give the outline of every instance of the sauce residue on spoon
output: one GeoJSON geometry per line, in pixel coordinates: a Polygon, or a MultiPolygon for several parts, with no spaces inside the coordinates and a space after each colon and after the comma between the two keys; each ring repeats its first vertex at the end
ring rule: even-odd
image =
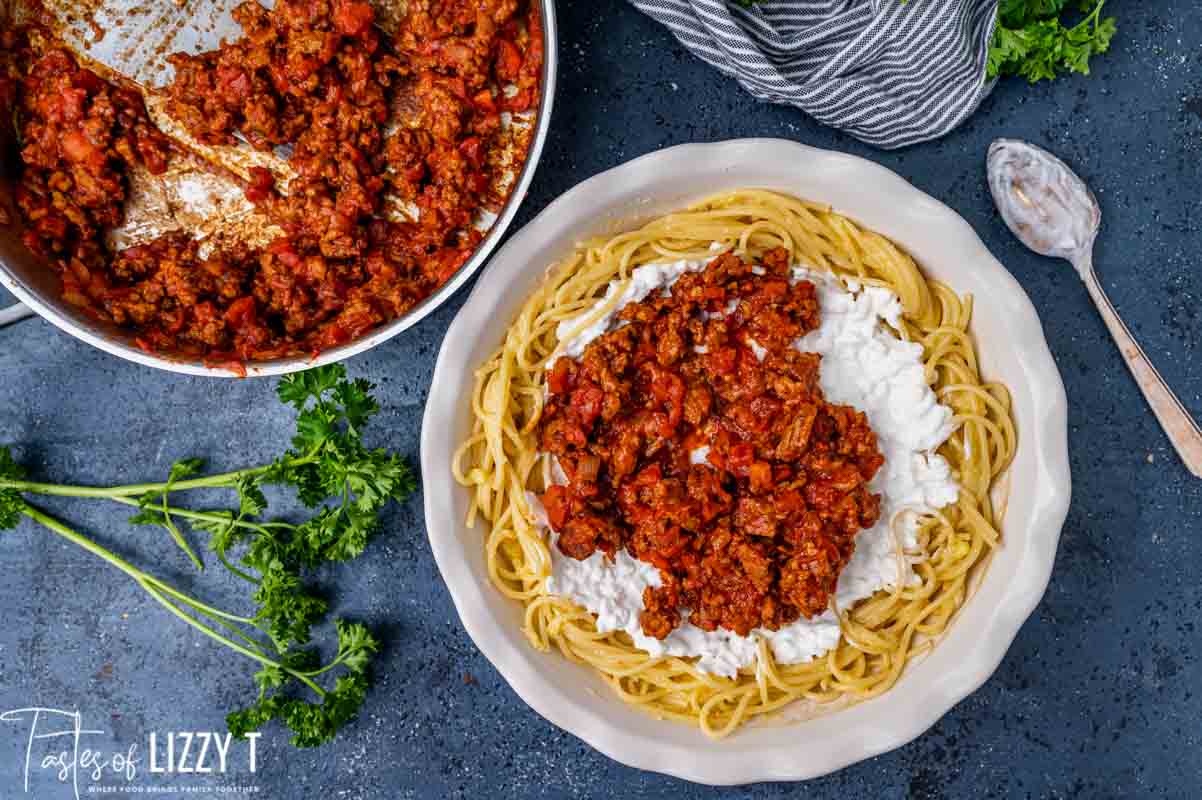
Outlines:
{"type": "Polygon", "coordinates": [[[1031,249],[1043,255],[1068,259],[1076,264],[1083,263],[1081,256],[1088,254],[1100,223],[1100,209],[1092,193],[1082,180],[1060,159],[1039,147],[1018,140],[998,139],[990,147],[987,160],[988,181],[994,200],[1005,223],[1016,236],[1031,249]]]}

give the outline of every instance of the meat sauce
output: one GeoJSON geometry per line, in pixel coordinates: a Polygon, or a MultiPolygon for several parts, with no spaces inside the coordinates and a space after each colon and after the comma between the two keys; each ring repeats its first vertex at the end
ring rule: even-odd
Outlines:
{"type": "Polygon", "coordinates": [[[662,640],[680,623],[687,608],[689,622],[708,632],[722,627],[744,636],[757,627],[772,629],[827,610],[840,573],[853,554],[855,534],[879,521],[881,500],[867,486],[884,461],[864,413],[826,401],[818,383],[819,355],[797,351],[793,341],[818,327],[820,310],[813,283],[791,282],[787,252],[776,249],[763,257],[759,270],[732,254],[719,255],[701,272],[684,274],[669,291],[622,308],[619,327],[591,342],[578,360],[561,356],[548,373],[549,397],[538,429],[542,450],[556,456],[568,482],[549,487],[541,497],[562,554],[582,560],[599,551],[611,556],[621,548],[659,569],[663,585],[646,589],[640,623],[645,634],[662,640]],[[693,463],[698,448],[709,448],[703,463],[693,463]]]}
{"type": "Polygon", "coordinates": [[[261,251],[236,250],[201,258],[196,244],[177,232],[115,254],[105,252],[102,231],[120,224],[130,168],[139,163],[154,173],[163,171],[172,152],[168,142],[149,121],[141,97],[81,68],[64,49],[35,54],[11,31],[0,44],[19,55],[16,86],[24,149],[19,204],[28,227],[27,244],[62,272],[66,299],[102,319],[132,328],[143,349],[231,364],[313,353],[350,341],[407,311],[443,284],[470,256],[483,236],[471,223],[476,212],[502,204],[499,176],[522,165],[525,143],[509,154],[500,114],[537,108],[544,52],[537,3],[514,0],[413,0],[392,36],[378,30],[372,6],[355,0],[279,0],[271,11],[249,1],[233,11],[244,35],[212,52],[170,55],[176,78],[165,90],[168,111],[201,143],[226,146],[241,138],[262,151],[290,144],[289,164],[295,175],[284,188],[269,170],[253,167],[244,194],[286,232],[261,251]],[[386,197],[417,207],[416,222],[389,219],[386,197]]]}
{"type": "Polygon", "coordinates": [[[60,271],[65,299],[81,307],[104,307],[131,291],[110,268],[110,256],[103,247],[103,230],[120,224],[127,185],[126,174],[133,165],[141,164],[154,174],[165,171],[170,149],[169,142],[149,120],[141,97],[134,91],[114,86],[88,70],[80,68],[67,50],[53,48],[35,57],[21,31],[0,32],[0,50],[5,54],[4,97],[8,109],[19,103],[22,174],[14,196],[26,225],[23,242],[37,255],[51,259],[60,271]]]}

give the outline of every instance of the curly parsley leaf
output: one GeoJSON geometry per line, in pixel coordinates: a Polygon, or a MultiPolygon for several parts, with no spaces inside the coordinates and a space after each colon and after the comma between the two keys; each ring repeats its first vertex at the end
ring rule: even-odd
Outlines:
{"type": "Polygon", "coordinates": [[[169,488],[175,483],[198,474],[202,471],[205,465],[205,460],[198,458],[188,458],[179,460],[173,463],[170,469],[167,483],[169,488]]]}
{"type": "Polygon", "coordinates": [[[194,519],[190,522],[192,529],[209,534],[209,549],[223,555],[235,546],[247,532],[237,526],[237,519],[233,512],[226,510],[217,510],[207,512],[213,519],[194,519]]]}
{"type": "Polygon", "coordinates": [[[263,572],[254,599],[260,607],[254,619],[265,625],[278,650],[285,652],[295,644],[305,645],[310,641],[312,626],[322,619],[329,605],[323,598],[304,592],[300,577],[277,561],[263,572]]]}
{"type": "Polygon", "coordinates": [[[16,527],[21,518],[24,502],[16,492],[5,490],[0,492],[0,530],[8,530],[16,527]]]}
{"type": "Polygon", "coordinates": [[[371,658],[378,650],[378,643],[367,628],[361,624],[340,619],[335,622],[339,641],[339,654],[337,660],[353,672],[362,673],[368,668],[371,658]]]}
{"type": "Polygon", "coordinates": [[[302,410],[297,419],[297,431],[293,439],[293,446],[296,453],[301,454],[322,450],[335,437],[340,433],[338,426],[341,416],[337,406],[324,402],[319,402],[312,407],[302,410]]]}
{"type": "Polygon", "coordinates": [[[333,391],[333,397],[342,407],[343,413],[346,419],[348,431],[352,436],[360,435],[369,418],[379,411],[379,407],[375,400],[369,392],[375,387],[364,379],[358,379],[352,382],[340,382],[333,391]]]}
{"type": "Polygon", "coordinates": [[[285,699],[277,695],[273,695],[262,699],[252,706],[228,714],[226,720],[230,733],[237,738],[243,738],[249,733],[257,730],[282,714],[282,705],[285,699]]]}
{"type": "Polygon", "coordinates": [[[369,681],[364,674],[352,672],[339,677],[333,690],[327,691],[320,704],[275,694],[266,697],[249,707],[227,715],[227,725],[234,736],[241,737],[273,720],[282,720],[293,733],[291,743],[298,747],[315,747],[331,740],[339,729],[357,715],[365,699],[369,681]]]}
{"type": "Polygon", "coordinates": [[[302,410],[310,399],[320,400],[322,396],[333,389],[346,378],[345,368],[340,364],[332,364],[292,374],[282,378],[277,387],[277,394],[281,401],[292,405],[298,410],[302,410]]]}
{"type": "MultiPolygon", "coordinates": [[[[254,681],[260,688],[260,698],[264,697],[266,693],[284,686],[291,678],[289,674],[282,666],[274,665],[265,666],[254,675],[254,681]]],[[[244,735],[244,732],[238,735],[244,735]]]]}
{"type": "Polygon", "coordinates": [[[296,551],[297,557],[304,563],[315,564],[325,560],[342,561],[361,553],[374,530],[375,519],[355,515],[351,510],[326,508],[297,530],[296,551]]]}
{"type": "Polygon", "coordinates": [[[256,683],[260,688],[260,700],[273,690],[285,686],[293,677],[293,672],[299,672],[307,674],[317,671],[320,667],[320,657],[315,649],[297,649],[290,652],[282,658],[279,664],[265,666],[255,674],[254,679],[256,683]]]}
{"type": "MultiPolygon", "coordinates": [[[[21,518],[25,504],[17,489],[0,489],[0,530],[15,528],[21,518]]],[[[25,479],[26,471],[13,459],[10,449],[6,447],[0,447],[0,479],[19,481],[25,479]]]]}
{"type": "Polygon", "coordinates": [[[265,496],[254,477],[250,476],[244,476],[238,479],[236,486],[239,498],[239,512],[241,516],[252,517],[260,515],[266,510],[268,504],[265,496]]]}
{"type": "Polygon", "coordinates": [[[1100,17],[1106,0],[1082,0],[1080,7],[1085,16],[1070,28],[1060,20],[1069,0],[1002,0],[999,7],[998,18],[988,55],[987,74],[990,78],[1002,76],[1020,75],[1033,83],[1046,79],[1050,80],[1065,72],[1089,74],[1090,58],[1108,50],[1116,29],[1114,17],[1100,17]]]}
{"type": "Polygon", "coordinates": [[[12,455],[10,448],[6,447],[0,447],[0,478],[12,480],[23,480],[27,474],[26,469],[16,462],[12,455]]]}

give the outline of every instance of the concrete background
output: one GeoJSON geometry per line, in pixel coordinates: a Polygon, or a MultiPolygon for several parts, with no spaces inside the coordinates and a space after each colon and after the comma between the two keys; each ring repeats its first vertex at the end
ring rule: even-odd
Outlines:
{"type": "MultiPolygon", "coordinates": [[[[426,545],[419,496],[389,516],[387,530],[345,577],[337,610],[375,624],[387,643],[365,713],[329,747],[296,753],[275,728],[261,742],[258,774],[248,775],[241,750],[224,778],[138,775],[142,789],[252,785],[268,798],[605,797],[1064,797],[1193,796],[1201,785],[1202,670],[1197,659],[1202,611],[1194,567],[1202,557],[1201,486],[1179,465],[1070,269],[1024,252],[995,217],[981,170],[987,145],[995,136],[1018,136],[1048,147],[1072,163],[1097,192],[1105,215],[1096,262],[1114,303],[1189,409],[1202,415],[1201,319],[1202,277],[1196,263],[1202,211],[1202,9],[1193,1],[1111,4],[1121,23],[1111,54],[1096,62],[1094,74],[1031,87],[1017,80],[1001,84],[969,123],[943,140],[896,153],[879,152],[817,125],[796,110],[759,104],[688,54],[662,29],[624,4],[561,3],[561,88],[546,153],[518,222],[528,219],[561,192],[598,171],[670,144],[772,135],[866,156],[894,170],[961,213],[1024,286],[1037,306],[1068,390],[1074,497],[1050,589],[993,679],[907,747],[808,784],[751,786],[719,791],[620,767],[540,719],[512,693],[464,635],[426,545]]],[[[155,731],[223,729],[223,713],[253,695],[247,664],[175,623],[120,574],[39,529],[27,525],[0,537],[0,711],[32,705],[80,709],[104,750],[122,749],[155,731]]],[[[155,478],[178,456],[209,456],[218,468],[257,463],[277,452],[291,429],[290,414],[272,399],[272,381],[214,382],[154,372],[97,352],[36,319],[0,331],[0,442],[19,444],[22,457],[44,479],[106,484],[155,478]]],[[[442,337],[466,292],[406,334],[347,364],[353,374],[376,380],[385,410],[370,439],[416,458],[426,388],[442,337]]],[[[218,598],[233,587],[193,578],[177,552],[154,530],[129,528],[119,506],[49,503],[111,547],[218,598]]],[[[26,730],[0,723],[0,798],[71,796],[35,767],[29,794],[21,792],[26,730]]]]}

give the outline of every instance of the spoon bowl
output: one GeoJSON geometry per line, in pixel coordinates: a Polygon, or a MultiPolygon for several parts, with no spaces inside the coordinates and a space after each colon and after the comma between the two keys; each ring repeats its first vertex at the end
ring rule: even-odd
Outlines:
{"type": "Polygon", "coordinates": [[[1101,223],[1101,210],[1095,196],[1082,179],[1059,158],[1040,147],[1016,139],[997,139],[989,148],[987,159],[987,176],[992,196],[1003,220],[1015,236],[1029,248],[1040,255],[1066,259],[1076,265],[1091,251],[1101,223]]]}

